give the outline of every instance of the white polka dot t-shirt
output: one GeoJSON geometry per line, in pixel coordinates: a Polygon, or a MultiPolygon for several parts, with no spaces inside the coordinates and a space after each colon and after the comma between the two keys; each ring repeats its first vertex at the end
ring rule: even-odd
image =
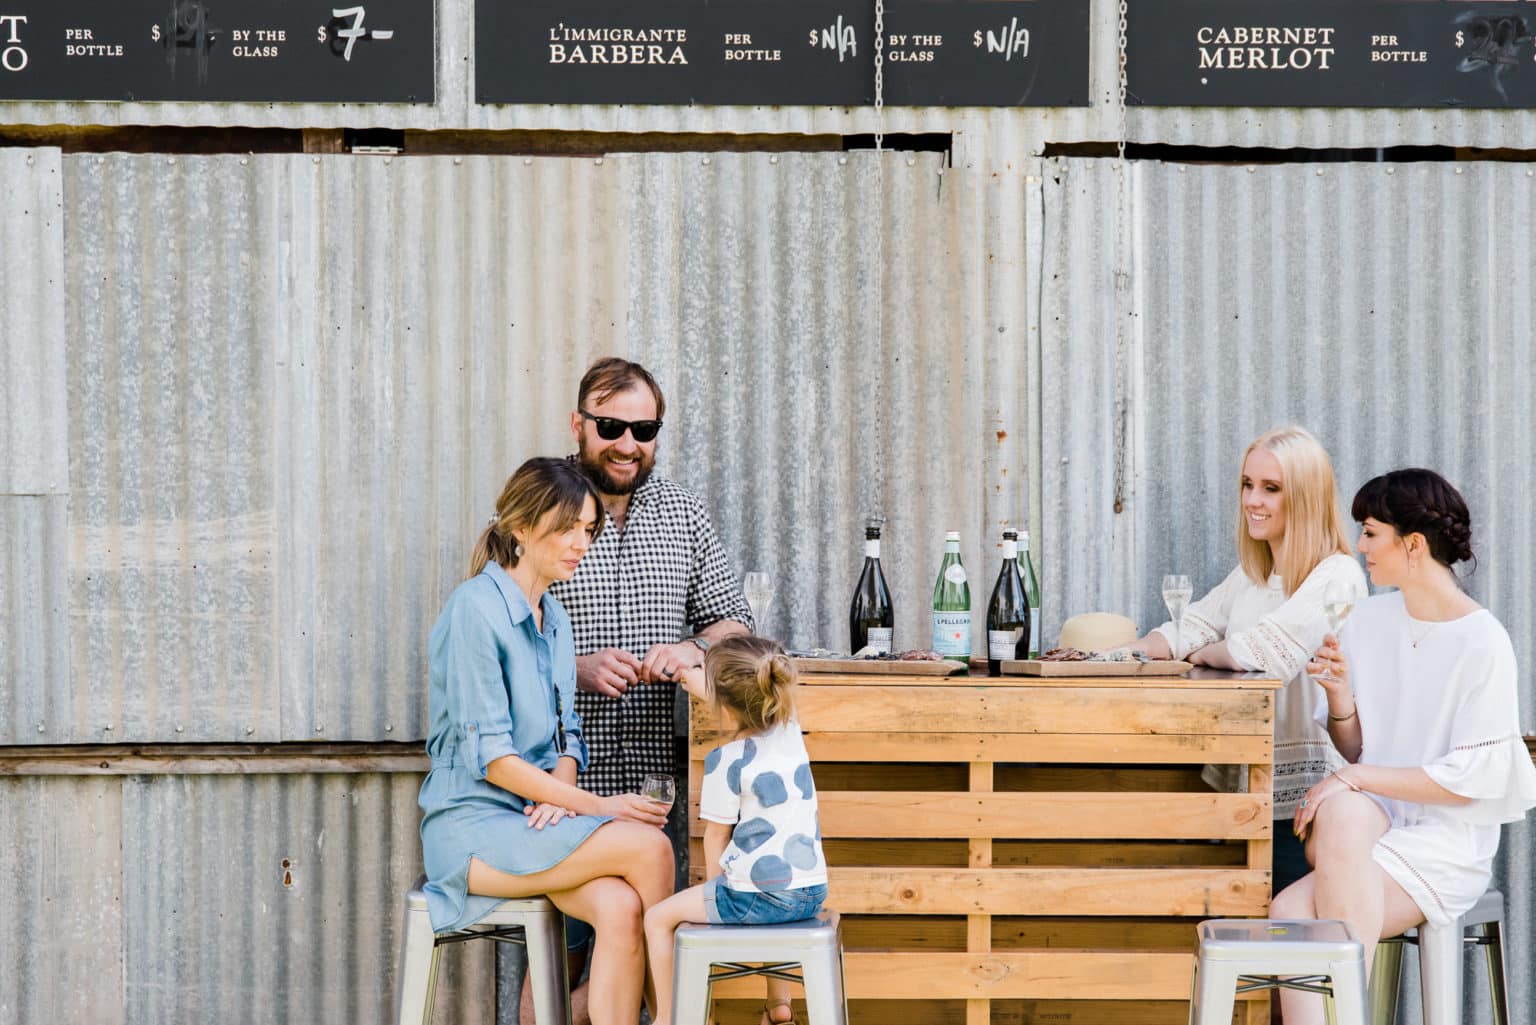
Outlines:
{"type": "Polygon", "coordinates": [[[725,882],[732,890],[752,892],[797,889],[827,883],[827,870],[821,843],[814,783],[799,724],[792,721],[765,733],[740,738],[715,749],[706,756],[700,812],[703,819],[736,827],[720,860],[725,882]]]}

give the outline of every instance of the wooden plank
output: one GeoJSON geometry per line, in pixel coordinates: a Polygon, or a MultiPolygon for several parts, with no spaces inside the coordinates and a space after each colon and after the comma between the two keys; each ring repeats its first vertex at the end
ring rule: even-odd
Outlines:
{"type": "MultiPolygon", "coordinates": [[[[1138,867],[1174,867],[1221,866],[1244,867],[1247,862],[1247,842],[1171,841],[1147,840],[1113,842],[1077,840],[1048,841],[1047,840],[994,840],[994,864],[1003,866],[1138,867]]],[[[849,859],[838,864],[887,864],[849,859]]],[[[847,840],[838,842],[849,845],[872,843],[876,841],[847,840]]],[[[938,865],[947,863],[929,862],[938,865]]]]}
{"type": "MultiPolygon", "coordinates": [[[[910,732],[915,723],[932,732],[1253,735],[1268,735],[1273,729],[1272,694],[1258,691],[1178,691],[1165,688],[1110,687],[1087,690],[1074,684],[1045,687],[989,689],[947,687],[871,688],[826,687],[808,688],[797,698],[798,719],[808,734],[823,728],[840,732],[910,732]]],[[[1021,737],[1017,745],[1027,749],[1028,740],[1021,737]]]]}
{"type": "MultiPolygon", "coordinates": [[[[991,909],[979,906],[968,909],[966,950],[973,954],[991,952],[991,909]]],[[[987,837],[973,837],[968,841],[970,870],[982,870],[978,874],[989,875],[992,861],[992,839],[987,837]]],[[[969,793],[984,793],[992,791],[995,777],[993,763],[986,761],[975,761],[969,764],[969,793]]],[[[969,998],[966,1002],[966,1025],[990,1025],[991,1001],[984,998],[969,998]]],[[[881,911],[900,911],[892,906],[881,911]]]]}
{"type": "MultiPolygon", "coordinates": [[[[1067,1000],[1089,994],[1100,1000],[1188,1000],[1194,955],[1176,952],[1060,951],[1017,951],[974,954],[967,952],[845,952],[846,993],[850,999],[1042,999],[1067,1000]]],[[[721,999],[762,997],[762,981],[743,979],[716,984],[715,995],[721,999]]]]}
{"type": "Polygon", "coordinates": [[[1212,793],[1212,788],[1203,780],[1201,767],[1180,765],[1170,766],[1008,765],[997,766],[995,791],[1004,792],[1061,792],[1212,793]]]}
{"type": "MultiPolygon", "coordinates": [[[[1248,841],[1247,864],[1250,869],[1262,870],[1269,874],[1272,866],[1272,854],[1273,842],[1272,838],[1255,838],[1248,841]]],[[[1267,764],[1249,766],[1248,777],[1249,793],[1270,793],[1272,789],[1272,767],[1267,764]]],[[[1263,910],[1254,913],[1258,918],[1267,915],[1272,879],[1272,874],[1266,885],[1266,898],[1263,910]]]]}
{"type": "MultiPolygon", "coordinates": [[[[1154,801],[1141,794],[1099,793],[1018,793],[976,794],[932,792],[878,792],[830,791],[817,795],[823,837],[889,837],[893,833],[930,838],[1219,839],[1261,839],[1269,836],[1271,803],[1267,794],[1159,794],[1154,801]]],[[[691,822],[692,836],[703,836],[695,799],[691,822]]]]}
{"type": "Polygon", "coordinates": [[[1074,915],[1079,916],[1148,915],[1216,917],[1262,916],[1268,908],[1269,870],[1233,870],[1222,868],[1159,869],[1071,868],[835,868],[829,868],[829,904],[844,914],[1074,915]]]}
{"type": "MultiPolygon", "coordinates": [[[[1198,918],[1182,918],[1139,916],[1111,916],[1098,918],[1053,916],[999,916],[993,916],[992,950],[1076,949],[1081,950],[1190,952],[1196,950],[1198,918]]],[[[951,919],[934,919],[943,922],[951,919]]]]}
{"type": "MultiPolygon", "coordinates": [[[[1286,681],[1259,672],[1241,673],[1197,667],[1183,676],[1161,677],[1130,685],[1152,690],[1180,690],[1279,691],[1286,681]]],[[[957,689],[1001,689],[1070,686],[1078,688],[1091,688],[1100,686],[1123,687],[1129,685],[1126,677],[1106,676],[1057,679],[1038,677],[1010,676],[992,677],[974,672],[969,675],[954,675],[943,679],[942,685],[957,689]]],[[[808,689],[830,686],[847,686],[863,688],[886,686],[901,688],[916,685],[931,685],[933,681],[911,676],[875,675],[808,674],[802,677],[802,684],[808,689]]]]}
{"type": "MultiPolygon", "coordinates": [[[[1186,1001],[1106,1001],[1076,999],[1068,1001],[1020,1000],[987,1001],[991,1012],[989,1025],[1187,1025],[1189,1009],[1186,1001]]],[[[969,1001],[905,1000],[853,1000],[849,1006],[849,1025],[966,1025],[969,1001]]],[[[714,1022],[718,1025],[760,1025],[763,998],[759,994],[756,999],[716,1001],[714,1022]]],[[[1254,1020],[1243,1013],[1263,1005],[1250,1001],[1238,1003],[1233,1025],[1246,1025],[1254,1020]]],[[[808,1021],[803,1004],[796,1002],[796,1021],[804,1023],[808,1021]]],[[[1264,1024],[1268,1023],[1266,1006],[1264,1024]]]]}
{"type": "MultiPolygon", "coordinates": [[[[1026,761],[1034,763],[1231,764],[1267,763],[1273,760],[1272,735],[1108,734],[1033,733],[1026,737],[1004,733],[903,732],[879,733],[815,732],[803,737],[812,762],[924,763],[989,761],[1026,761]]],[[[717,744],[713,733],[695,733],[690,743],[690,758],[701,759],[717,744]]]]}
{"type": "Polygon", "coordinates": [[[431,766],[420,741],[395,743],[120,745],[95,745],[72,747],[0,747],[0,776],[252,774],[386,773],[425,774],[431,766]]]}

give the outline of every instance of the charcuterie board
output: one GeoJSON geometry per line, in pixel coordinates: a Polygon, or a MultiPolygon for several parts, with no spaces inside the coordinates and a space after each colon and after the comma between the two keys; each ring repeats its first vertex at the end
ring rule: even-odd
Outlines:
{"type": "Polygon", "coordinates": [[[967,671],[967,665],[957,661],[945,660],[916,660],[795,657],[794,661],[798,670],[803,673],[934,676],[941,677],[967,671]]]}
{"type": "Polygon", "coordinates": [[[1007,660],[1000,662],[1003,675],[1018,675],[1048,677],[1170,676],[1182,676],[1193,668],[1191,663],[1184,661],[1100,661],[1090,660],[1068,661],[1031,660],[1007,660]]]}

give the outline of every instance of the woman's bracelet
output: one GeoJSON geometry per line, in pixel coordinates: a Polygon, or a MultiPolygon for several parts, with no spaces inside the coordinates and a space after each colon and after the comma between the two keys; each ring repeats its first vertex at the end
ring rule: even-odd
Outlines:
{"type": "Polygon", "coordinates": [[[1327,719],[1331,722],[1344,722],[1356,717],[1358,710],[1357,704],[1349,714],[1341,716],[1335,715],[1330,711],[1327,719]]]}
{"type": "Polygon", "coordinates": [[[1343,776],[1341,772],[1336,771],[1332,774],[1337,778],[1352,791],[1358,793],[1362,792],[1362,788],[1343,776]]]}

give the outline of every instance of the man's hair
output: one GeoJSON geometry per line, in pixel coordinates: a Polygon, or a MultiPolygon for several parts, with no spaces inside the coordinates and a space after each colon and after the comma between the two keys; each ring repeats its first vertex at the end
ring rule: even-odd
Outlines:
{"type": "Polygon", "coordinates": [[[662,419],[665,414],[665,399],[659,386],[651,374],[640,364],[618,357],[605,357],[592,364],[582,377],[578,393],[578,409],[586,409],[589,397],[600,404],[619,392],[641,385],[647,387],[654,397],[657,409],[655,418],[662,419]]]}

